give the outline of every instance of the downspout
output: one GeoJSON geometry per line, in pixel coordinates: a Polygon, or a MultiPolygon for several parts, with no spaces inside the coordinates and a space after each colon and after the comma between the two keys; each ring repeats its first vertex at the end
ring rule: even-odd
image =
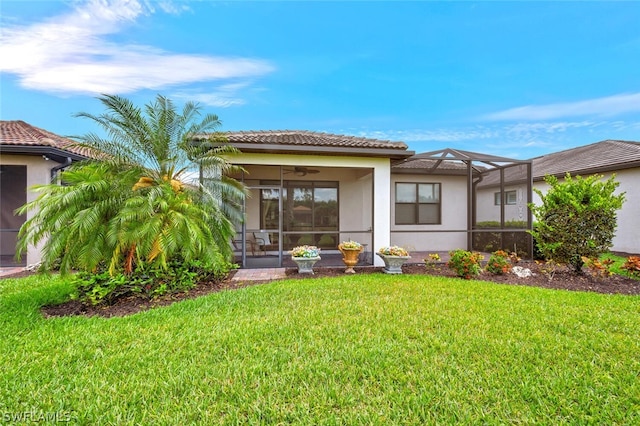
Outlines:
{"type": "Polygon", "coordinates": [[[50,175],[51,183],[54,183],[58,170],[59,171],[71,165],[73,160],[69,157],[67,157],[64,163],[60,164],[57,166],[53,167],[50,171],[50,175]]]}

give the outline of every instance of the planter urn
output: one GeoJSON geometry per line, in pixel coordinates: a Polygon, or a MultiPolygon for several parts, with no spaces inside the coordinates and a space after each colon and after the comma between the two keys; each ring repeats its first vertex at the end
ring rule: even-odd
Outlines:
{"type": "Polygon", "coordinates": [[[402,266],[407,260],[411,258],[410,256],[397,256],[387,255],[380,253],[375,253],[385,262],[385,267],[383,268],[383,272],[389,274],[402,274],[402,266]]]}
{"type": "Polygon", "coordinates": [[[343,254],[343,262],[347,267],[344,272],[352,274],[356,273],[353,267],[358,263],[359,259],[359,255],[364,249],[364,247],[356,248],[358,249],[346,248],[342,245],[344,244],[339,244],[338,247],[339,251],[343,254]]]}
{"type": "Polygon", "coordinates": [[[313,267],[317,261],[318,261],[322,258],[320,256],[314,257],[293,257],[292,255],[292,259],[297,265],[299,274],[314,274],[313,267]]]}

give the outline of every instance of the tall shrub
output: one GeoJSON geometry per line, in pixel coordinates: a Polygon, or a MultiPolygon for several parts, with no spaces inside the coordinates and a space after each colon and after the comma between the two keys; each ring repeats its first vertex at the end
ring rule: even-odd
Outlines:
{"type": "Polygon", "coordinates": [[[536,225],[531,233],[535,239],[538,249],[543,256],[556,262],[572,265],[577,273],[581,271],[584,264],[583,257],[596,258],[611,247],[617,224],[615,212],[621,208],[625,198],[624,193],[616,195],[615,191],[619,184],[613,176],[605,181],[601,180],[603,176],[595,175],[584,178],[580,176],[572,177],[568,173],[562,183],[555,176],[546,176],[545,181],[550,187],[546,194],[538,189],[533,190],[540,196],[542,203],[538,206],[531,204],[529,206],[537,221],[536,225]]]}

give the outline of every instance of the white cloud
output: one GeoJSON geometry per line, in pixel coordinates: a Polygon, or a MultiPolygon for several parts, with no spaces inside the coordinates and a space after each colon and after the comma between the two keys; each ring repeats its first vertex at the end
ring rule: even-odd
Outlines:
{"type": "Polygon", "coordinates": [[[540,154],[609,138],[635,139],[625,135],[634,134],[640,127],[638,121],[595,121],[583,120],[581,121],[539,122],[495,123],[482,126],[472,125],[450,128],[402,130],[364,130],[337,132],[379,139],[406,142],[417,152],[448,147],[515,158],[531,158],[540,154]]]}
{"type": "Polygon", "coordinates": [[[189,91],[185,91],[175,92],[171,94],[172,99],[179,99],[188,100],[201,103],[207,105],[217,107],[227,107],[245,104],[244,100],[236,96],[237,92],[249,86],[249,82],[244,82],[240,83],[234,83],[222,85],[211,91],[201,89],[189,91]]]}
{"type": "Polygon", "coordinates": [[[502,131],[508,135],[519,135],[523,136],[541,134],[548,134],[563,133],[573,129],[586,128],[593,128],[602,124],[602,122],[580,121],[582,122],[551,122],[519,123],[502,127],[502,131]]]}
{"type": "Polygon", "coordinates": [[[132,0],[91,0],[81,4],[68,14],[55,17],[47,21],[25,26],[6,26],[0,32],[0,71],[17,75],[21,85],[30,89],[59,93],[111,93],[124,94],[143,89],[159,89],[197,82],[254,77],[273,71],[273,66],[266,61],[249,58],[220,57],[167,52],[150,46],[130,44],[119,45],[108,41],[107,36],[120,32],[126,26],[142,16],[155,13],[155,6],[168,13],[178,13],[186,8],[167,1],[155,3],[132,0]]]}
{"type": "Polygon", "coordinates": [[[494,121],[525,120],[548,120],[569,117],[594,115],[597,116],[612,116],[634,112],[640,112],[640,93],[626,93],[605,97],[573,102],[559,103],[544,105],[532,105],[513,108],[485,115],[483,118],[494,121]]]}
{"type": "Polygon", "coordinates": [[[427,142],[433,141],[440,142],[455,142],[468,140],[487,139],[497,136],[496,130],[485,128],[470,128],[468,129],[439,129],[429,130],[423,129],[390,131],[361,131],[357,134],[363,137],[410,142],[422,141],[427,142]]]}

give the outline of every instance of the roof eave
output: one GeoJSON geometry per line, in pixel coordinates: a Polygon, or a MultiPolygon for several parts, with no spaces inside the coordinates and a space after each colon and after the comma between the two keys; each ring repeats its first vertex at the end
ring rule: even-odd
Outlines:
{"type": "MultiPolygon", "coordinates": [[[[614,172],[619,170],[623,170],[635,168],[640,168],[640,161],[634,161],[632,162],[624,163],[620,163],[604,166],[574,170],[568,170],[560,172],[552,173],[548,173],[543,175],[539,175],[535,174],[533,177],[533,181],[543,181],[545,176],[551,175],[560,178],[564,177],[569,172],[572,176],[577,175],[590,175],[599,173],[614,172]]],[[[533,168],[535,172],[535,165],[533,168]]]]}
{"type": "Polygon", "coordinates": [[[88,159],[88,157],[58,148],[49,146],[37,145],[4,145],[0,145],[0,152],[27,155],[45,155],[49,158],[59,163],[64,163],[68,157],[73,161],[79,161],[88,159]]]}
{"type": "Polygon", "coordinates": [[[401,160],[413,156],[415,152],[402,149],[349,147],[323,146],[288,145],[278,144],[263,144],[232,142],[230,140],[229,145],[233,146],[243,153],[291,154],[310,155],[353,156],[387,158],[394,160],[401,160]]]}

